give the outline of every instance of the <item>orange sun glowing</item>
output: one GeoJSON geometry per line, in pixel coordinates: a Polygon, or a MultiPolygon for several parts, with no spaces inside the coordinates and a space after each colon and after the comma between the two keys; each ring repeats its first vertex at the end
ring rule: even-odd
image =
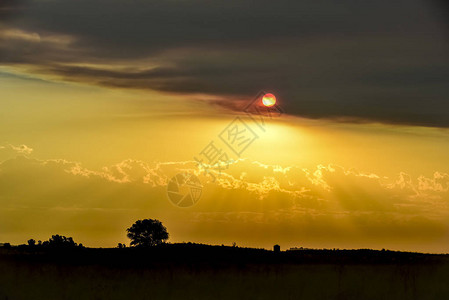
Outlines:
{"type": "Polygon", "coordinates": [[[268,93],[264,95],[262,99],[262,102],[264,106],[269,107],[274,106],[276,103],[276,98],[273,94],[269,93],[268,93]]]}

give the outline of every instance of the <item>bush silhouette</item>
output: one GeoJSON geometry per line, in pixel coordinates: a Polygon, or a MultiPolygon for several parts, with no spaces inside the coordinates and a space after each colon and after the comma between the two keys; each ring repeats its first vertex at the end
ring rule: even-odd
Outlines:
{"type": "MultiPolygon", "coordinates": [[[[39,241],[38,246],[42,247],[51,248],[67,248],[84,247],[82,246],[84,245],[75,243],[72,237],[67,237],[57,234],[56,235],[52,235],[52,236],[48,241],[44,241],[44,242],[39,241]]],[[[31,247],[29,240],[28,242],[31,247]]],[[[33,239],[34,243],[36,242],[33,239]]]]}
{"type": "Polygon", "coordinates": [[[159,245],[165,242],[169,237],[166,227],[165,228],[159,220],[147,219],[136,221],[131,227],[127,229],[127,237],[131,239],[131,246],[145,247],[149,247],[159,245]]]}

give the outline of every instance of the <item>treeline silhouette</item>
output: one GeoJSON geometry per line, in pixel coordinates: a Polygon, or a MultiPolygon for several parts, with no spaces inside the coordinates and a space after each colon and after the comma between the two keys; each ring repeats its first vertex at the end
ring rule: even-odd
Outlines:
{"type": "Polygon", "coordinates": [[[127,237],[131,240],[129,248],[123,243],[118,243],[117,248],[87,248],[75,242],[72,237],[67,237],[59,234],[53,235],[46,241],[37,241],[29,238],[27,244],[12,246],[8,243],[3,244],[1,248],[6,250],[0,252],[0,255],[6,255],[20,257],[23,253],[34,254],[25,256],[35,260],[54,261],[81,264],[96,263],[133,266],[152,265],[162,263],[186,264],[195,263],[205,263],[214,265],[264,263],[301,264],[386,264],[396,263],[405,264],[441,262],[449,260],[447,255],[440,255],[382,250],[360,249],[354,250],[294,248],[280,252],[278,244],[274,246],[274,251],[263,249],[238,247],[235,243],[231,246],[222,246],[191,243],[167,243],[169,236],[167,230],[158,219],[137,220],[132,226],[126,229],[127,237]]]}
{"type": "Polygon", "coordinates": [[[52,237],[47,241],[42,242],[41,240],[37,241],[33,239],[29,239],[27,242],[27,246],[33,248],[54,248],[58,249],[69,248],[84,248],[84,247],[82,243],[78,244],[74,241],[72,237],[67,237],[62,235],[56,234],[57,235],[52,235],[52,237]]]}
{"type": "Polygon", "coordinates": [[[200,244],[194,243],[166,243],[150,247],[96,248],[89,248],[77,245],[73,242],[62,242],[63,238],[57,242],[53,242],[31,245],[24,245],[4,247],[0,250],[0,258],[23,260],[38,262],[50,262],[60,264],[89,265],[98,265],[139,268],[144,267],[170,266],[190,266],[211,268],[220,267],[268,264],[304,265],[327,264],[349,265],[360,264],[366,265],[387,264],[396,264],[403,265],[449,263],[449,256],[445,255],[381,250],[361,249],[353,250],[321,249],[291,250],[276,252],[271,250],[233,246],[200,244]]]}
{"type": "Polygon", "coordinates": [[[131,296],[137,299],[353,299],[449,299],[449,287],[443,279],[449,277],[449,255],[441,255],[366,249],[352,250],[295,248],[283,251],[276,247],[271,250],[222,245],[209,245],[193,243],[168,243],[168,232],[159,220],[146,219],[135,222],[126,232],[131,241],[128,248],[123,242],[114,248],[89,248],[75,242],[72,237],[56,234],[46,241],[28,240],[27,244],[12,246],[7,243],[0,245],[0,299],[127,299],[131,296]]]}
{"type": "Polygon", "coordinates": [[[127,299],[131,296],[136,299],[345,299],[449,299],[449,287],[444,281],[449,275],[449,261],[446,256],[387,251],[361,250],[301,250],[276,252],[263,249],[244,248],[236,246],[215,246],[191,243],[170,244],[166,243],[150,247],[104,248],[39,248],[27,246],[19,250],[15,247],[0,250],[0,287],[0,299],[127,299]]]}

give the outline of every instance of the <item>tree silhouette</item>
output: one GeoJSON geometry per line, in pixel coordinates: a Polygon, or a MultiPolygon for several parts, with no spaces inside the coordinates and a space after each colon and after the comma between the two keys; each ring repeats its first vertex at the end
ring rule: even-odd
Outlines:
{"type": "Polygon", "coordinates": [[[27,242],[30,247],[34,247],[36,245],[36,241],[33,239],[29,239],[27,242]]]}
{"type": "Polygon", "coordinates": [[[67,237],[57,234],[56,235],[52,235],[52,236],[48,241],[44,241],[41,245],[45,247],[56,248],[68,248],[83,247],[82,243],[78,245],[74,241],[72,237],[67,237]]]}
{"type": "Polygon", "coordinates": [[[169,237],[166,227],[162,225],[161,221],[154,219],[145,219],[136,221],[131,227],[127,229],[127,237],[131,239],[131,246],[145,247],[149,247],[159,245],[165,242],[169,237]]]}

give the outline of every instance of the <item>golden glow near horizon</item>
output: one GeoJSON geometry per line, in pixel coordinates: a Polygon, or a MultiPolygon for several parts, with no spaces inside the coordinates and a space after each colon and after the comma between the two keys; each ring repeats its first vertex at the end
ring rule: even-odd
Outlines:
{"type": "Polygon", "coordinates": [[[214,178],[198,169],[193,159],[211,140],[219,140],[219,134],[238,116],[250,127],[253,121],[242,113],[218,110],[204,102],[188,101],[186,97],[144,92],[133,92],[9,77],[0,92],[1,115],[0,122],[0,242],[23,243],[30,238],[43,240],[56,233],[70,236],[88,246],[114,246],[119,242],[127,242],[125,229],[139,218],[158,218],[168,227],[172,242],[186,241],[271,248],[277,242],[284,248],[296,246],[338,248],[383,248],[437,252],[447,252],[449,237],[449,156],[449,132],[444,129],[374,124],[354,124],[296,118],[287,115],[274,119],[267,119],[265,131],[252,126],[257,138],[243,154],[214,178]],[[203,184],[202,197],[195,206],[181,209],[172,205],[167,198],[166,185],[173,176],[184,171],[194,172],[203,184]]]}

